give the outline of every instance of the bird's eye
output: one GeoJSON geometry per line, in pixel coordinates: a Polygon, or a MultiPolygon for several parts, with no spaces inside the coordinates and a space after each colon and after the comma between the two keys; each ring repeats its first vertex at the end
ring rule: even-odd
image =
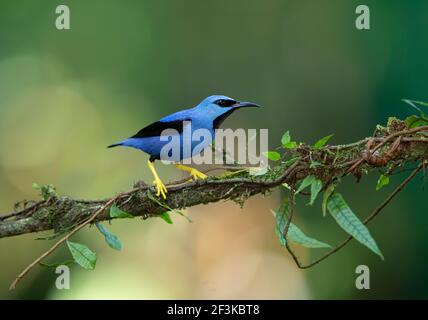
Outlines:
{"type": "Polygon", "coordinates": [[[233,100],[228,100],[220,99],[215,102],[218,106],[223,107],[229,107],[235,104],[237,102],[233,100]]]}

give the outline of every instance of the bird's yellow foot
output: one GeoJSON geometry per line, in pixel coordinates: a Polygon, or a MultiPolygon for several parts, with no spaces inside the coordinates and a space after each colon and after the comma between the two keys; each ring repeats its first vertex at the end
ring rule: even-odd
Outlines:
{"type": "Polygon", "coordinates": [[[161,181],[159,177],[155,177],[155,180],[153,182],[157,190],[156,196],[162,196],[165,200],[166,198],[167,189],[166,187],[162,181],[161,181]]]}
{"type": "Polygon", "coordinates": [[[179,164],[178,164],[175,166],[179,169],[190,173],[190,174],[194,180],[201,179],[206,179],[208,176],[198,170],[194,168],[189,167],[179,164]]]}
{"type": "Polygon", "coordinates": [[[190,174],[194,180],[201,179],[206,179],[207,177],[207,175],[201,172],[196,169],[192,169],[190,172],[190,174]]]}
{"type": "Polygon", "coordinates": [[[165,200],[166,198],[167,189],[166,187],[159,177],[154,167],[153,163],[149,160],[148,161],[148,166],[152,173],[154,177],[154,181],[153,182],[157,190],[157,192],[156,196],[162,196],[165,200]]]}

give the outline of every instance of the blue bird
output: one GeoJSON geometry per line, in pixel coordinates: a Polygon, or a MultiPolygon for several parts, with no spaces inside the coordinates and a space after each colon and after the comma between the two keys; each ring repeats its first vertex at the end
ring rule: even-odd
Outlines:
{"type": "MultiPolygon", "coordinates": [[[[131,147],[142,151],[150,155],[147,164],[154,177],[154,184],[157,190],[157,195],[166,198],[167,189],[157,173],[153,164],[154,161],[161,158],[161,150],[170,141],[161,138],[162,131],[169,129],[175,129],[180,138],[176,140],[180,142],[179,148],[180,152],[173,160],[178,162],[191,156],[196,145],[199,146],[197,150],[201,152],[212,141],[191,143],[191,153],[183,152],[183,133],[185,124],[191,124],[190,131],[192,134],[195,130],[204,129],[208,130],[213,142],[215,135],[215,131],[230,114],[239,108],[250,107],[259,107],[257,104],[249,102],[240,102],[226,96],[220,95],[213,95],[206,98],[195,107],[176,112],[161,119],[145,127],[134,135],[118,143],[108,146],[108,148],[119,146],[131,147]]],[[[208,177],[205,174],[193,168],[185,166],[181,164],[176,164],[176,168],[189,172],[193,179],[204,179],[208,177]]]]}

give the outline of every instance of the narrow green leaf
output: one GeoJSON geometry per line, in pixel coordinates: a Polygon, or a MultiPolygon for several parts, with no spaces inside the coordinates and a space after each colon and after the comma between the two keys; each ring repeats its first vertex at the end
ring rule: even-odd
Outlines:
{"type": "MultiPolygon", "coordinates": [[[[293,242],[308,248],[330,248],[331,246],[316,239],[309,237],[303,233],[303,231],[293,223],[290,223],[288,230],[288,239],[293,242]]],[[[276,223],[275,232],[278,237],[281,246],[286,246],[286,238],[284,233],[288,219],[288,204],[286,203],[280,207],[277,212],[272,210],[276,223]]]]}
{"type": "Polygon", "coordinates": [[[294,223],[291,223],[289,227],[288,235],[288,239],[293,242],[308,248],[331,248],[330,244],[325,243],[313,238],[309,237],[302,232],[294,223]]]}
{"type": "Polygon", "coordinates": [[[297,161],[300,157],[294,157],[290,159],[285,161],[286,162],[282,162],[287,166],[291,165],[297,161]]]}
{"type": "Polygon", "coordinates": [[[154,197],[150,191],[151,190],[147,190],[147,194],[148,198],[160,206],[168,211],[174,212],[182,216],[188,220],[190,222],[192,222],[191,218],[186,215],[180,211],[178,210],[173,209],[167,205],[163,203],[155,197],[154,197]]]}
{"type": "Polygon", "coordinates": [[[109,213],[111,218],[120,218],[118,219],[127,218],[134,218],[135,216],[119,209],[115,204],[110,207],[110,211],[109,213]]]}
{"type": "Polygon", "coordinates": [[[283,146],[287,144],[291,141],[291,137],[289,131],[288,131],[284,133],[281,139],[281,143],[283,146]]]}
{"type": "Polygon", "coordinates": [[[281,156],[278,152],[274,151],[268,151],[263,153],[265,157],[272,161],[276,161],[280,160],[281,156]]]}
{"type": "Polygon", "coordinates": [[[305,177],[305,178],[301,183],[299,187],[296,192],[296,194],[300,193],[301,191],[312,184],[316,178],[313,176],[312,175],[305,177]]]}
{"type": "Polygon", "coordinates": [[[71,259],[70,259],[63,262],[57,263],[51,263],[39,262],[39,265],[43,267],[50,268],[57,268],[58,266],[65,265],[70,265],[74,263],[75,263],[75,261],[71,259]]]}
{"type": "Polygon", "coordinates": [[[122,244],[118,237],[110,232],[110,231],[101,224],[100,223],[96,223],[96,226],[97,228],[104,237],[107,244],[113,249],[120,251],[122,248],[122,244]]]}
{"type": "Polygon", "coordinates": [[[381,189],[385,186],[389,184],[390,180],[390,177],[387,175],[381,174],[377,182],[376,191],[380,190],[381,189]]]}
{"type": "Polygon", "coordinates": [[[89,270],[93,270],[95,267],[97,259],[97,257],[96,253],[90,250],[87,246],[82,244],[69,241],[67,241],[67,245],[73,257],[74,261],[84,268],[85,269],[89,270]]]}
{"type": "Polygon", "coordinates": [[[331,134],[329,135],[324,137],[318,140],[313,146],[314,149],[317,150],[321,149],[333,136],[335,134],[331,134]]]}
{"type": "Polygon", "coordinates": [[[413,100],[407,99],[402,99],[402,101],[408,104],[415,109],[420,112],[420,114],[423,119],[427,119],[427,118],[426,114],[422,111],[422,109],[418,107],[418,105],[426,107],[428,106],[428,103],[426,102],[413,100]]]}
{"type": "Polygon", "coordinates": [[[324,218],[326,216],[327,206],[327,202],[329,198],[335,189],[335,184],[331,183],[324,192],[323,195],[322,210],[324,218]]]}
{"type": "Polygon", "coordinates": [[[165,212],[160,215],[158,216],[162,219],[169,224],[173,224],[173,222],[168,212],[165,212]]]}
{"type": "Polygon", "coordinates": [[[407,103],[412,106],[416,105],[425,106],[423,107],[428,107],[428,102],[414,100],[408,99],[402,99],[403,102],[407,103]]]}
{"type": "Polygon", "coordinates": [[[368,229],[358,218],[352,211],[348,205],[343,198],[341,194],[335,192],[330,196],[328,200],[327,205],[328,210],[333,217],[339,225],[344,230],[353,237],[359,242],[367,247],[372,251],[381,257],[382,261],[384,258],[380,250],[375,241],[372,237],[368,229]]]}
{"type": "Polygon", "coordinates": [[[308,204],[313,205],[318,195],[322,188],[322,181],[318,179],[316,179],[312,182],[311,187],[311,192],[310,203],[308,204]]]}

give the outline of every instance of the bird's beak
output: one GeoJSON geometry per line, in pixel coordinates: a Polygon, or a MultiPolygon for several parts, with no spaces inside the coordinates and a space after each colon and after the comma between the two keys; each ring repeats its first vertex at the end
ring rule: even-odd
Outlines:
{"type": "Polygon", "coordinates": [[[238,102],[232,106],[235,108],[250,107],[256,107],[260,108],[261,106],[257,104],[250,102],[238,102]]]}

